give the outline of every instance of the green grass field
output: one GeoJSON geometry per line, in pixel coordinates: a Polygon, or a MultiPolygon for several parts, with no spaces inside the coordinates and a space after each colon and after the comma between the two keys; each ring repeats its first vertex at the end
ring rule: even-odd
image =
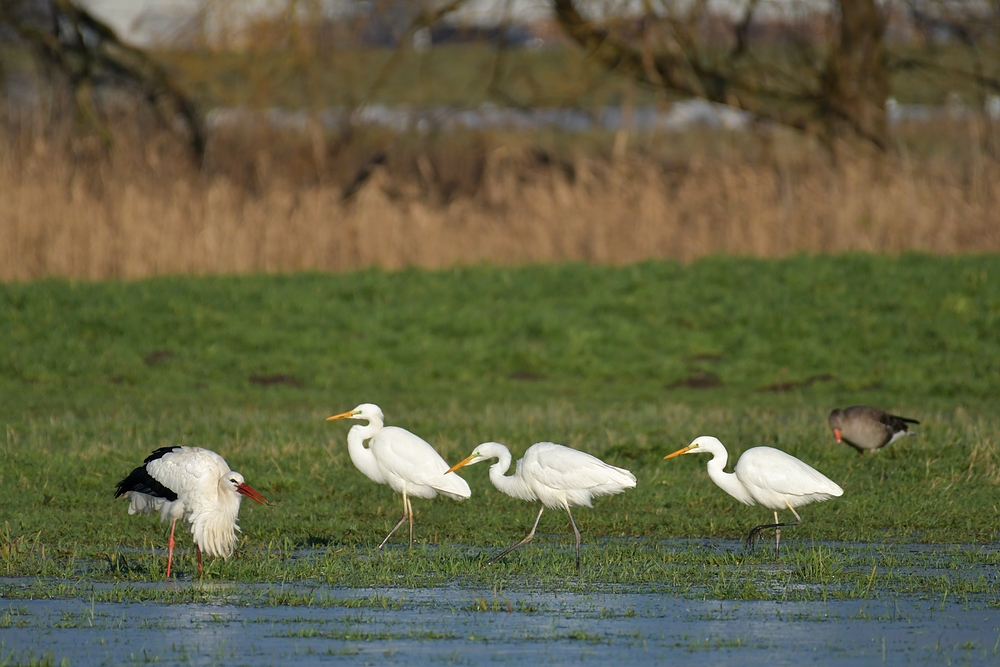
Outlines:
{"type": "MultiPolygon", "coordinates": [[[[479,567],[486,557],[526,533],[538,508],[503,496],[488,483],[486,464],[464,470],[474,495],[466,502],[416,500],[416,549],[408,553],[401,537],[381,559],[373,549],[401,514],[401,501],[386,487],[377,487],[352,466],[346,450],[347,423],[323,419],[367,401],[381,404],[388,423],[410,429],[430,441],[453,463],[482,441],[499,439],[518,455],[533,442],[547,439],[580,448],[634,471],[638,488],[575,512],[584,540],[582,583],[633,584],[656,582],[680,592],[738,598],[768,596],[774,581],[814,583],[824,595],[865,595],[880,587],[920,593],[997,593],[996,579],[894,575],[901,558],[876,546],[900,541],[951,544],[932,567],[956,571],[999,563],[996,551],[975,546],[996,542],[1000,526],[1000,421],[995,410],[1000,388],[1000,257],[793,257],[783,261],[713,258],[686,265],[658,262],[618,268],[575,265],[281,276],[163,278],[129,283],[45,282],[0,285],[0,576],[43,577],[23,594],[68,594],[67,580],[125,582],[101,594],[131,599],[202,593],[140,589],[129,584],[162,578],[166,528],[153,517],[128,517],[126,501],[112,499],[114,485],[156,447],[181,444],[214,448],[274,505],[242,504],[243,540],[234,559],[209,562],[205,577],[220,580],[418,585],[563,581],[573,573],[572,536],[565,515],[546,511],[537,544],[488,569],[479,567]],[[802,509],[805,524],[783,531],[783,570],[759,570],[774,557],[766,546],[752,556],[679,546],[674,538],[741,538],[770,512],[741,505],[710,483],[704,457],[661,458],[701,434],[717,435],[734,454],[756,445],[776,445],[821,470],[846,489],[843,498],[802,509]],[[825,423],[830,408],[857,403],[873,404],[922,420],[916,435],[864,459],[834,441],[825,423]],[[876,544],[860,555],[825,540],[876,544]]],[[[183,578],[196,574],[190,554],[182,551],[174,566],[183,578]]]]}

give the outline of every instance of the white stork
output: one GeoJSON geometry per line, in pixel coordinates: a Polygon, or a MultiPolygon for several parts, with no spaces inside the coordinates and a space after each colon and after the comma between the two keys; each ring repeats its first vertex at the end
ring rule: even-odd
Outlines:
{"type": "Polygon", "coordinates": [[[166,577],[170,578],[176,521],[181,518],[190,527],[197,552],[199,572],[202,570],[202,552],[225,558],[232,554],[236,543],[237,520],[242,494],[262,504],[266,504],[267,500],[247,484],[240,473],[231,471],[227,463],[219,454],[204,448],[183,446],[157,448],[143,463],[117,484],[115,497],[125,496],[130,499],[129,514],[160,512],[162,521],[171,519],[171,526],[166,577]]]}

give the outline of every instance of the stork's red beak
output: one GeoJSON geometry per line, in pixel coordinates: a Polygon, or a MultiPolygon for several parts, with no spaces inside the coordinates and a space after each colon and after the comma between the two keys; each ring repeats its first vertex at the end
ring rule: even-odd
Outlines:
{"type": "Polygon", "coordinates": [[[267,505],[267,501],[264,497],[251,487],[245,483],[241,483],[236,488],[237,492],[250,498],[263,505],[267,505]]]}
{"type": "Polygon", "coordinates": [[[842,434],[841,429],[835,427],[833,431],[835,436],[836,442],[841,443],[842,441],[842,434]]]}

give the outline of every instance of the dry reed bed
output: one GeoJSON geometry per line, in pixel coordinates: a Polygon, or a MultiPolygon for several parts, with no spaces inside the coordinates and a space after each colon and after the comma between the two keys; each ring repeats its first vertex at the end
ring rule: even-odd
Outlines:
{"type": "MultiPolygon", "coordinates": [[[[843,157],[835,165],[820,151],[750,157],[695,152],[671,163],[634,154],[619,160],[577,156],[568,161],[539,160],[531,149],[472,147],[478,154],[466,164],[452,156],[418,157],[411,172],[394,168],[392,160],[378,166],[346,201],[342,182],[267,174],[281,156],[257,154],[249,181],[220,170],[198,172],[173,151],[154,142],[109,150],[20,136],[0,152],[0,281],[27,280],[48,276],[102,279],[185,273],[281,272],[305,270],[344,271],[368,266],[433,268],[481,262],[516,264],[570,260],[617,265],[660,257],[687,261],[713,253],[775,257],[794,253],[885,252],[920,251],[935,253],[1000,252],[1000,164],[979,154],[967,158],[843,157]],[[447,193],[435,175],[450,169],[475,169],[474,186],[447,193]]],[[[345,152],[331,162],[351,162],[345,152]]],[[[325,153],[307,149],[323,163],[325,153]]]]}

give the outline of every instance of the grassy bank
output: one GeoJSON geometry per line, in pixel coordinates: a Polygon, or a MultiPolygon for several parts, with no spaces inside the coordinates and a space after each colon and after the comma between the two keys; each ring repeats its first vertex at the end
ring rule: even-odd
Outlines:
{"type": "MultiPolygon", "coordinates": [[[[352,584],[433,584],[460,577],[477,583],[508,577],[562,576],[572,569],[568,521],[554,511],[542,516],[542,541],[494,571],[477,567],[487,554],[526,533],[535,509],[495,492],[482,465],[466,471],[474,496],[465,503],[416,501],[418,550],[371,560],[371,551],[402,511],[398,498],[353,469],[345,445],[347,426],[322,419],[366,401],[381,403],[389,422],[425,436],[452,462],[484,440],[501,440],[519,454],[532,442],[550,439],[591,452],[636,473],[638,488],[576,513],[584,535],[586,580],[627,583],[707,580],[708,572],[742,572],[740,556],[712,554],[710,571],[696,552],[656,546],[659,540],[682,537],[739,539],[769,512],[737,504],[708,481],[703,458],[660,459],[701,433],[718,435],[734,455],[754,445],[774,445],[806,460],[845,487],[844,498],[804,509],[805,523],[783,535],[806,582],[819,577],[815,540],[990,543],[1000,530],[997,491],[1000,481],[999,422],[992,409],[1000,389],[1000,351],[995,333],[1000,310],[1000,262],[994,257],[849,256],[766,261],[716,258],[691,264],[651,263],[621,268],[568,266],[233,278],[173,278],[124,283],[46,281],[0,287],[0,467],[3,574],[138,580],[160,577],[164,527],[151,518],[127,516],[125,502],[111,499],[114,484],[155,447],[182,443],[219,450],[274,506],[243,505],[244,540],[236,559],[211,564],[208,576],[261,582],[315,580],[352,584]],[[869,458],[834,443],[824,420],[831,407],[861,402],[876,404],[922,420],[918,433],[869,458]]],[[[848,583],[871,575],[871,566],[835,549],[830,555],[848,583]]],[[[992,552],[957,552],[949,567],[963,558],[989,564],[992,552]]],[[[766,548],[749,562],[768,562],[766,548]]]]}
{"type": "Polygon", "coordinates": [[[326,409],[363,399],[418,407],[571,401],[621,405],[680,400],[738,405],[828,404],[858,399],[932,409],[987,405],[1000,391],[1000,346],[994,334],[1000,314],[1000,264],[996,257],[849,256],[800,257],[779,261],[713,258],[691,264],[649,263],[619,268],[573,265],[396,272],[366,271],[337,276],[321,275],[180,278],[105,283],[50,281],[5,284],[0,292],[1,414],[17,420],[32,412],[90,414],[128,407],[146,413],[166,407],[200,405],[326,409]]]}

